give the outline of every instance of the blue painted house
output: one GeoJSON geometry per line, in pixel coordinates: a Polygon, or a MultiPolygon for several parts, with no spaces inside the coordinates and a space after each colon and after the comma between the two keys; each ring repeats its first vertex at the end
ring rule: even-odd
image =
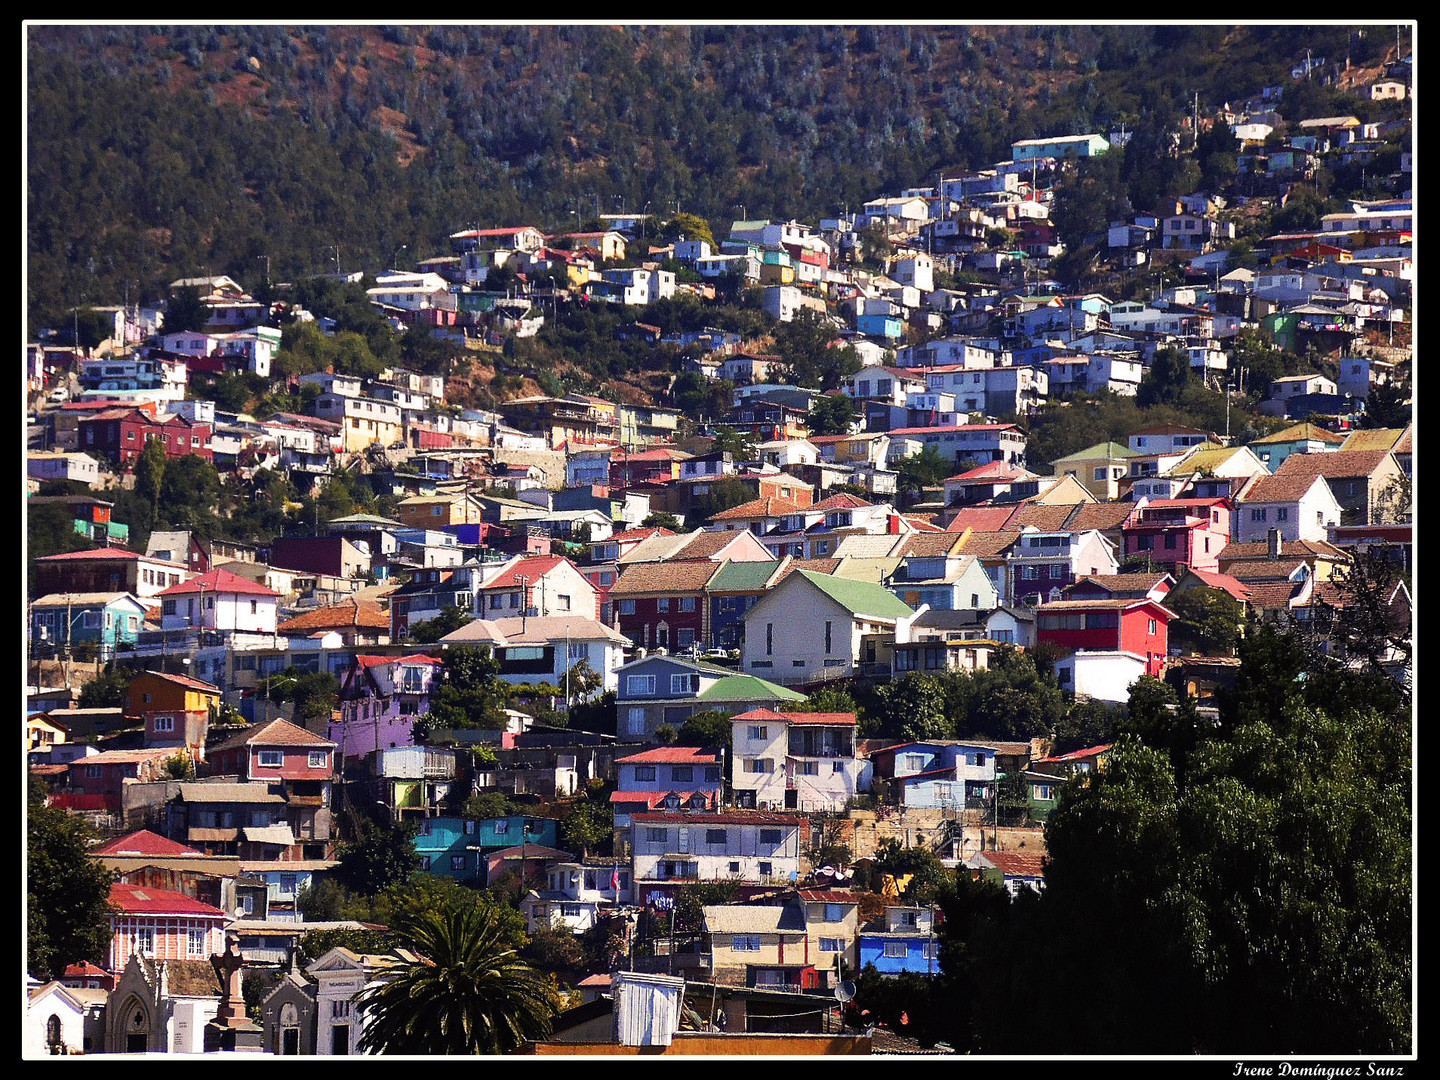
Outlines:
{"type": "Polygon", "coordinates": [[[856,331],[867,337],[882,337],[890,339],[899,339],[903,332],[903,325],[900,319],[890,315],[872,314],[863,314],[856,317],[856,331]]]}
{"type": "Polygon", "coordinates": [[[557,846],[557,822],[553,819],[514,815],[501,818],[479,819],[452,817],[430,817],[418,822],[419,832],[414,841],[416,853],[421,858],[421,871],[459,880],[483,879],[485,871],[484,857],[491,852],[520,845],[524,843],[553,848],[557,846]]]}
{"type": "Polygon", "coordinates": [[[898,974],[906,972],[933,974],[939,972],[939,945],[934,935],[936,914],[931,907],[892,906],[885,909],[884,920],[880,928],[860,930],[858,937],[860,966],[873,965],[880,974],[898,974]]]}
{"type": "Polygon", "coordinates": [[[992,745],[957,741],[936,741],[899,744],[871,754],[876,776],[888,778],[896,802],[902,806],[964,810],[969,808],[990,806],[995,793],[997,748],[992,745]]]}
{"type": "Polygon", "coordinates": [[[49,593],[30,603],[30,647],[36,656],[61,656],[68,645],[73,655],[77,650],[97,656],[102,662],[114,658],[117,652],[133,648],[148,609],[131,593],[108,592],[49,593]]]}
{"type": "Polygon", "coordinates": [[[727,561],[705,586],[706,601],[710,607],[710,645],[715,648],[739,648],[744,642],[744,614],[763,596],[780,565],[777,561],[727,561]]]}

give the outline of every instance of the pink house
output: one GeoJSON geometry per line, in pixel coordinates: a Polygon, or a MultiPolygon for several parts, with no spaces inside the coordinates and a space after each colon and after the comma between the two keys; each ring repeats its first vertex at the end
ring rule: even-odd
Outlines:
{"type": "Polygon", "coordinates": [[[115,910],[110,917],[112,937],[108,959],[108,970],[117,972],[124,968],[130,957],[137,953],[154,960],[204,960],[224,950],[224,931],[231,918],[222,910],[177,892],[116,882],[111,885],[110,901],[115,910]]]}
{"type": "Polygon", "coordinates": [[[1218,556],[1232,536],[1232,509],[1228,500],[1221,498],[1207,499],[1161,499],[1139,502],[1122,527],[1125,558],[1148,557],[1153,563],[1170,567],[1191,566],[1210,571],[1218,571],[1218,556]]]}
{"type": "MultiPolygon", "coordinates": [[[[118,808],[120,796],[125,780],[152,781],[162,777],[165,761],[176,754],[176,748],[154,748],[146,749],[106,751],[77,759],[69,764],[69,785],[73,792],[89,796],[102,796],[114,801],[114,808],[118,808]]],[[[57,795],[51,800],[58,803],[64,796],[57,795]]]]}

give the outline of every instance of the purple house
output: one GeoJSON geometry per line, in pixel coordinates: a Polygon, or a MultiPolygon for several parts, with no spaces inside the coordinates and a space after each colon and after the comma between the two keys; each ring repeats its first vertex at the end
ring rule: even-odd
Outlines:
{"type": "Polygon", "coordinates": [[[432,688],[438,686],[442,664],[437,658],[422,654],[393,657],[360,654],[343,676],[339,695],[340,719],[329,724],[328,738],[337,745],[337,756],[344,762],[362,759],[373,751],[413,745],[411,730],[415,719],[429,710],[432,688]]]}

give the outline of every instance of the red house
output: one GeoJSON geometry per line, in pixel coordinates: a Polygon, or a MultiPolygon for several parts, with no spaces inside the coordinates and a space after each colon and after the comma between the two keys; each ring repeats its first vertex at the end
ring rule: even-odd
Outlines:
{"type": "Polygon", "coordinates": [[[1125,521],[1122,530],[1125,557],[1149,557],[1153,563],[1172,567],[1191,566],[1210,571],[1218,571],[1218,555],[1230,540],[1232,508],[1227,498],[1212,499],[1162,499],[1141,502],[1125,521]]]}
{"type": "Polygon", "coordinates": [[[1158,602],[1148,599],[1119,599],[1070,600],[1056,601],[1036,607],[1037,641],[1051,643],[1075,651],[1128,653],[1145,659],[1145,673],[1158,678],[1163,671],[1168,651],[1168,624],[1175,614],[1158,602]]]}
{"type": "Polygon", "coordinates": [[[177,414],[150,415],[142,409],[132,407],[107,410],[79,421],[79,448],[104,454],[124,465],[134,464],[150,438],[156,438],[164,448],[167,459],[195,453],[207,461],[214,461],[210,445],[212,431],[211,424],[191,421],[177,414]]]}
{"type": "Polygon", "coordinates": [[[243,781],[272,785],[270,790],[283,789],[286,819],[294,840],[288,857],[305,859],[317,850],[329,855],[333,834],[331,792],[336,766],[336,743],[280,718],[245,730],[210,751],[209,758],[215,775],[236,775],[243,781]]]}

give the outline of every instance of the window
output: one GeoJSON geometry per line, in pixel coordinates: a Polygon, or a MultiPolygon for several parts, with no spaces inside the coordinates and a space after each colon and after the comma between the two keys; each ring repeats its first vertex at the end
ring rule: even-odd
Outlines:
{"type": "Polygon", "coordinates": [[[328,761],[328,755],[326,751],[321,750],[308,752],[308,766],[311,768],[326,768],[328,761]]]}
{"type": "Polygon", "coordinates": [[[844,905],[828,903],[824,905],[824,921],[829,922],[838,922],[843,921],[845,914],[845,910],[844,905]]]}
{"type": "Polygon", "coordinates": [[[796,763],[795,771],[796,775],[818,775],[819,771],[819,763],[815,761],[800,761],[796,763]]]}
{"type": "Polygon", "coordinates": [[[766,655],[773,655],[773,623],[766,623],[766,655]]]}
{"type": "Polygon", "coordinates": [[[732,938],[732,950],[737,951],[751,951],[758,952],[761,948],[761,938],[757,935],[734,935],[732,938]]]}
{"type": "Polygon", "coordinates": [[[677,610],[681,612],[692,612],[696,610],[696,602],[694,597],[678,597],[677,610]]]}
{"type": "Polygon", "coordinates": [[[768,727],[764,725],[751,725],[748,727],[747,738],[751,741],[764,741],[768,740],[768,727]]]}
{"type": "Polygon", "coordinates": [[[137,928],[136,933],[136,948],[143,956],[154,956],[154,928],[137,928]]]}
{"type": "Polygon", "coordinates": [[[770,759],[758,758],[748,758],[744,760],[744,767],[743,771],[748,774],[756,774],[769,773],[773,772],[773,761],[770,759]]]}
{"type": "Polygon", "coordinates": [[[1032,798],[1037,801],[1048,801],[1054,799],[1054,785],[1048,784],[1034,784],[1032,787],[1032,798]]]}
{"type": "Polygon", "coordinates": [[[1034,580],[1038,579],[1038,567],[1031,565],[1022,566],[1021,573],[1022,579],[1027,580],[1034,580]]]}
{"type": "Polygon", "coordinates": [[[723,846],[726,842],[726,830],[722,828],[711,828],[705,830],[705,842],[710,845],[718,845],[723,846]]]}
{"type": "Polygon", "coordinates": [[[762,829],[759,830],[759,842],[763,845],[779,845],[782,840],[782,831],[779,829],[762,829]]]}
{"type": "Polygon", "coordinates": [[[884,948],[884,956],[888,958],[904,958],[908,957],[908,943],[901,941],[886,941],[884,948]]]}
{"type": "Polygon", "coordinates": [[[767,861],[760,861],[758,864],[758,873],[763,878],[767,878],[771,876],[773,872],[773,867],[771,862],[767,861]]]}
{"type": "Polygon", "coordinates": [[[673,694],[683,694],[691,692],[693,688],[692,676],[689,672],[682,674],[672,674],[670,680],[670,692],[673,694]]]}
{"type": "Polygon", "coordinates": [[[693,781],[693,766],[676,766],[672,768],[672,780],[677,783],[693,781]]]}
{"type": "Polygon", "coordinates": [[[731,874],[740,874],[740,862],[733,860],[728,863],[728,872],[731,874]]]}
{"type": "Polygon", "coordinates": [[[1252,521],[1262,522],[1266,521],[1268,512],[1265,508],[1252,508],[1250,515],[1252,521]]]}
{"type": "Polygon", "coordinates": [[[1288,508],[1281,507],[1276,509],[1276,521],[1288,521],[1288,508]]]}
{"type": "Polygon", "coordinates": [[[832,650],[832,622],[828,620],[824,624],[824,650],[828,655],[832,650]]]}
{"type": "Polygon", "coordinates": [[[457,872],[463,872],[466,868],[466,856],[462,854],[451,855],[451,870],[457,872]]]}
{"type": "Polygon", "coordinates": [[[172,732],[174,729],[174,718],[171,716],[155,716],[153,719],[153,730],[158,733],[161,732],[172,732]]]}
{"type": "Polygon", "coordinates": [[[431,855],[421,855],[419,858],[419,869],[423,871],[428,871],[431,866],[431,855]]]}
{"type": "Polygon", "coordinates": [[[656,767],[652,765],[635,766],[635,779],[637,782],[642,781],[654,781],[656,778],[656,767]]]}
{"type": "Polygon", "coordinates": [[[645,730],[645,709],[638,707],[632,707],[627,710],[627,734],[634,735],[643,734],[645,730]]]}
{"type": "Polygon", "coordinates": [[[257,757],[257,762],[260,767],[279,767],[283,765],[284,757],[283,751],[277,750],[259,750],[257,757]]]}
{"type": "Polygon", "coordinates": [[[669,612],[670,602],[668,597],[656,598],[655,605],[655,610],[658,612],[669,612]]]}
{"type": "Polygon", "coordinates": [[[668,841],[668,829],[663,827],[648,827],[646,831],[648,842],[663,844],[668,841]]]}
{"type": "Polygon", "coordinates": [[[331,1018],[345,1018],[351,1015],[352,1002],[349,1000],[339,999],[331,1000],[331,1018]]]}
{"type": "Polygon", "coordinates": [[[188,928],[187,933],[187,957],[196,958],[204,957],[206,946],[206,931],[202,928],[188,928]]]}
{"type": "Polygon", "coordinates": [[[626,692],[630,695],[646,695],[655,693],[655,675],[629,675],[626,680],[626,692]]]}
{"type": "Polygon", "coordinates": [[[1147,633],[1150,635],[1155,635],[1157,631],[1157,621],[1154,619],[1149,619],[1147,625],[1147,633]]]}
{"type": "Polygon", "coordinates": [[[707,766],[704,771],[704,780],[708,782],[719,782],[722,778],[720,766],[707,766]]]}
{"type": "Polygon", "coordinates": [[[819,948],[821,952],[839,952],[843,951],[840,939],[821,937],[819,940],[819,948]]]}

